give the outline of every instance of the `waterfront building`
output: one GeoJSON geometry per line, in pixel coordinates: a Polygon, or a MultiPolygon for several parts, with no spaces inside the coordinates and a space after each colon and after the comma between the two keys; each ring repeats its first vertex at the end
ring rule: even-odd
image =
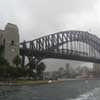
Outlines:
{"type": "Polygon", "coordinates": [[[93,66],[93,70],[95,73],[95,75],[100,77],[100,64],[94,63],[93,66]]]}
{"type": "Polygon", "coordinates": [[[13,61],[14,58],[18,55],[19,55],[19,32],[17,26],[13,24],[9,23],[8,23],[5,28],[4,30],[0,30],[0,47],[4,47],[3,53],[3,57],[8,61],[10,65],[14,66],[13,61]]]}
{"type": "Polygon", "coordinates": [[[59,78],[59,72],[57,71],[49,71],[51,72],[47,71],[49,72],[44,72],[43,75],[43,79],[46,80],[52,79],[53,80],[57,80],[55,79],[59,78]]]}
{"type": "Polygon", "coordinates": [[[100,64],[98,64],[94,63],[93,65],[93,69],[96,73],[100,73],[100,64]]]}

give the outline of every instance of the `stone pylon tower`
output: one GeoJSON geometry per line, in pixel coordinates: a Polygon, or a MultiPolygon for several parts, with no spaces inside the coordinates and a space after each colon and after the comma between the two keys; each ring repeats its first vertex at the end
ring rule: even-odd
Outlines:
{"type": "Polygon", "coordinates": [[[13,24],[8,23],[5,28],[4,32],[3,36],[4,34],[4,42],[5,46],[4,53],[4,58],[8,61],[10,65],[14,66],[13,61],[14,58],[18,55],[19,55],[19,32],[17,26],[13,24]]]}

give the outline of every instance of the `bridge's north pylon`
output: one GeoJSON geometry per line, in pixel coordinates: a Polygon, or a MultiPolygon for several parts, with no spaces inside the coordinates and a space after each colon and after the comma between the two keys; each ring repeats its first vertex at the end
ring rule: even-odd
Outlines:
{"type": "Polygon", "coordinates": [[[48,35],[31,41],[25,41],[21,43],[20,44],[20,53],[22,56],[23,60],[23,64],[24,66],[25,56],[28,57],[29,61],[29,63],[27,65],[30,63],[33,63],[37,61],[37,64],[41,59],[48,58],[52,58],[69,59],[83,61],[87,61],[91,62],[100,63],[100,38],[94,35],[84,31],[64,31],[60,32],[48,35]]]}

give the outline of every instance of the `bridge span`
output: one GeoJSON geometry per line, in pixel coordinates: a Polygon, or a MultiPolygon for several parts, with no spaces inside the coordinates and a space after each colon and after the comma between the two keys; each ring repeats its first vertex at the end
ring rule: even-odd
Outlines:
{"type": "Polygon", "coordinates": [[[41,60],[47,58],[53,58],[68,59],[81,61],[85,61],[97,63],[100,63],[100,38],[88,32],[82,31],[63,31],[61,32],[60,32],[52,34],[42,37],[39,38],[34,40],[29,41],[25,41],[21,43],[20,44],[20,54],[22,57],[22,65],[25,66],[25,58],[27,57],[29,61],[26,65],[35,64],[39,62],[41,60]]]}

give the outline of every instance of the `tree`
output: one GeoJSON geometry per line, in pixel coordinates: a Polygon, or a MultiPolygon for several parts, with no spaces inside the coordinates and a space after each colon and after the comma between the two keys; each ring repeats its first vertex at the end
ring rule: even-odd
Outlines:
{"type": "MultiPolygon", "coordinates": [[[[11,73],[12,68],[11,67],[7,61],[5,61],[7,60],[2,57],[0,57],[0,79],[4,80],[8,78],[11,73]]],[[[11,74],[11,76],[12,76],[12,75],[11,74]]]]}
{"type": "Polygon", "coordinates": [[[46,65],[42,62],[38,65],[37,66],[37,75],[39,79],[43,79],[43,72],[46,68],[46,65]]]}
{"type": "Polygon", "coordinates": [[[4,53],[4,46],[1,45],[0,48],[0,57],[3,57],[4,53]]]}
{"type": "MultiPolygon", "coordinates": [[[[9,78],[14,78],[14,79],[18,77],[20,75],[18,67],[14,68],[16,67],[12,67],[2,55],[3,49],[2,51],[0,47],[0,79],[3,80],[7,80],[9,78]]],[[[14,59],[14,65],[15,63],[17,67],[19,65],[21,61],[19,57],[17,55],[14,59]]]]}

